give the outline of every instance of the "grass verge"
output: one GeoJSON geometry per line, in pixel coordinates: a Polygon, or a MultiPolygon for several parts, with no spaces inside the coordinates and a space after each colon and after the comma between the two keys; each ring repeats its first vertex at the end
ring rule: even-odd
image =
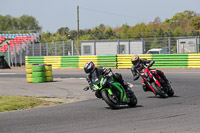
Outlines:
{"type": "Polygon", "coordinates": [[[16,110],[28,109],[36,107],[47,106],[51,105],[60,104],[64,102],[50,101],[42,100],[37,98],[26,96],[0,96],[0,112],[4,112],[16,110]]]}

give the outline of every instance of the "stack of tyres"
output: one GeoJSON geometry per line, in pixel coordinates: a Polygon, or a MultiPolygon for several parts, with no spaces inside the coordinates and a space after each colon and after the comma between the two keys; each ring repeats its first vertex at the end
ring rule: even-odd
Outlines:
{"type": "Polygon", "coordinates": [[[52,65],[50,64],[45,64],[45,78],[46,82],[52,82],[53,80],[52,69],[52,65]]]}
{"type": "Polygon", "coordinates": [[[32,74],[33,78],[32,79],[32,83],[41,83],[45,82],[45,65],[44,64],[41,64],[37,65],[33,65],[32,67],[33,73],[32,74]]]}
{"type": "Polygon", "coordinates": [[[32,74],[33,70],[32,72],[32,66],[34,65],[30,64],[26,64],[26,73],[27,81],[28,83],[32,83],[32,78],[33,78],[32,74]]]}

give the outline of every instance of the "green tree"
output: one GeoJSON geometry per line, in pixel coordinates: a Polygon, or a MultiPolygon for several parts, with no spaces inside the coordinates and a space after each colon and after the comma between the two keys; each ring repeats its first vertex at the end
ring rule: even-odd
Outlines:
{"type": "Polygon", "coordinates": [[[4,16],[0,15],[0,30],[2,31],[6,31],[10,30],[8,31],[17,30],[41,30],[42,28],[43,27],[39,26],[39,22],[32,16],[26,15],[22,15],[21,17],[17,18],[18,17],[13,17],[9,15],[4,16]]]}
{"type": "Polygon", "coordinates": [[[62,27],[58,29],[57,32],[58,33],[62,36],[70,34],[69,33],[69,28],[67,27],[62,27]]]}
{"type": "Polygon", "coordinates": [[[37,19],[32,16],[26,15],[22,15],[19,19],[20,23],[20,27],[21,25],[20,30],[41,30],[41,26],[39,26],[39,22],[36,20],[37,19]]]}

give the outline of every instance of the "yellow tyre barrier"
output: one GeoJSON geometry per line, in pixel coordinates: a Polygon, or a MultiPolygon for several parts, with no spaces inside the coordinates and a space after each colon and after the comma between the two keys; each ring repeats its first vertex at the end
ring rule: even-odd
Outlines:
{"type": "Polygon", "coordinates": [[[28,74],[32,74],[33,70],[31,69],[26,69],[26,73],[28,74]]]}
{"type": "Polygon", "coordinates": [[[52,71],[46,71],[45,76],[48,77],[52,77],[52,71]]]}
{"type": "Polygon", "coordinates": [[[32,69],[32,66],[34,65],[30,64],[26,64],[26,69],[32,69]]]}
{"type": "Polygon", "coordinates": [[[45,77],[46,82],[52,82],[53,81],[53,77],[45,77]]]}
{"type": "Polygon", "coordinates": [[[45,64],[45,71],[52,71],[52,65],[50,64],[45,64]]]}
{"type": "Polygon", "coordinates": [[[27,74],[26,77],[29,78],[33,78],[33,75],[31,74],[27,74]]]}
{"type": "Polygon", "coordinates": [[[27,78],[27,82],[30,83],[32,83],[32,78],[27,78]]]}

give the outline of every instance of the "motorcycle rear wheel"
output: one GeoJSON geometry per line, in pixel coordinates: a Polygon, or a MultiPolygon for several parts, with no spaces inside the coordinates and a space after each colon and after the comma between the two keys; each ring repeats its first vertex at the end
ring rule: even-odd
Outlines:
{"type": "Polygon", "coordinates": [[[120,105],[119,106],[119,101],[112,99],[112,96],[107,92],[109,91],[104,90],[102,93],[103,100],[113,109],[118,109],[120,105]]]}
{"type": "Polygon", "coordinates": [[[158,85],[153,82],[152,84],[151,84],[153,88],[155,91],[156,95],[158,95],[162,98],[166,98],[167,96],[167,95],[158,85]]]}
{"type": "Polygon", "coordinates": [[[132,90],[128,90],[128,92],[130,95],[130,102],[128,104],[129,107],[135,107],[137,104],[137,99],[133,91],[132,90]]]}

